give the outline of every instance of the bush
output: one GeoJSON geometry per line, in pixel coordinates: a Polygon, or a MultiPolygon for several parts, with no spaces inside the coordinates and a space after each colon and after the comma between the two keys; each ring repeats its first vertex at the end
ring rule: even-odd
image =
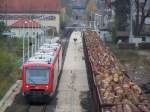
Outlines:
{"type": "Polygon", "coordinates": [[[0,21],[0,35],[2,35],[2,34],[6,29],[7,31],[7,27],[6,24],[2,21],[0,21]]]}
{"type": "Polygon", "coordinates": [[[10,86],[16,79],[17,75],[18,76],[16,72],[17,69],[16,64],[16,58],[15,58],[16,56],[14,54],[10,53],[9,52],[5,50],[5,51],[1,49],[0,48],[1,53],[0,54],[0,98],[3,96],[10,86]]]}
{"type": "Polygon", "coordinates": [[[0,63],[0,70],[3,75],[7,75],[8,76],[11,72],[12,74],[12,70],[13,72],[15,68],[15,63],[16,59],[13,57],[16,57],[12,54],[7,52],[8,51],[2,51],[1,49],[0,60],[1,58],[0,63]]]}
{"type": "Polygon", "coordinates": [[[10,38],[4,37],[0,37],[0,100],[6,92],[10,87],[18,78],[19,76],[20,78],[20,74],[18,74],[17,66],[17,62],[19,62],[16,60],[20,60],[20,53],[18,53],[18,56],[15,51],[21,48],[22,46],[21,40],[16,38],[10,38]]]}
{"type": "Polygon", "coordinates": [[[139,43],[138,46],[139,49],[150,49],[150,43],[139,43]]]}
{"type": "Polygon", "coordinates": [[[120,49],[135,49],[136,47],[137,46],[133,43],[119,43],[118,46],[120,49]]]}

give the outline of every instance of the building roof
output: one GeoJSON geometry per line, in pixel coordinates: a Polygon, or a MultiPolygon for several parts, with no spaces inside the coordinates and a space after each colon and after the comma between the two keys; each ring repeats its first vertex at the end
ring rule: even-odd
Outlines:
{"type": "Polygon", "coordinates": [[[21,19],[11,25],[10,27],[13,28],[40,28],[41,26],[39,22],[27,19],[21,19]]]}
{"type": "Polygon", "coordinates": [[[61,8],[60,0],[2,0],[0,4],[0,13],[38,13],[53,12],[60,12],[60,8],[61,8]]]}

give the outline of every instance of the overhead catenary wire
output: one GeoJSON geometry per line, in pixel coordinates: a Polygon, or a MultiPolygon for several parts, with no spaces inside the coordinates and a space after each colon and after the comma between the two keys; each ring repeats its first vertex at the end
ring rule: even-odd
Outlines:
{"type": "Polygon", "coordinates": [[[30,26],[29,21],[28,19],[27,26],[28,31],[27,34],[28,46],[28,60],[30,56],[30,46],[29,42],[30,44],[30,40],[29,37],[30,37],[29,34],[30,36],[29,31],[30,33],[29,24],[30,26]]]}
{"type": "Polygon", "coordinates": [[[26,62],[25,61],[25,20],[22,25],[22,28],[20,25],[20,32],[19,30],[20,36],[19,34],[20,38],[22,38],[22,63],[26,62]]]}

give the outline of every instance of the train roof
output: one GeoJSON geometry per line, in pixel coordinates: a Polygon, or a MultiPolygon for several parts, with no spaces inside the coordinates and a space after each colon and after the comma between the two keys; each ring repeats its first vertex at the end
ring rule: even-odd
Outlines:
{"type": "Polygon", "coordinates": [[[54,51],[50,50],[41,50],[37,52],[36,51],[35,55],[49,55],[54,56],[56,53],[54,51]]]}
{"type": "Polygon", "coordinates": [[[50,48],[59,48],[60,46],[60,44],[56,43],[50,43],[52,44],[46,43],[42,45],[42,46],[50,48]]]}
{"type": "Polygon", "coordinates": [[[61,45],[57,43],[50,44],[46,43],[44,44],[38,49],[43,50],[52,50],[56,51],[61,45]]]}
{"type": "Polygon", "coordinates": [[[49,50],[56,51],[58,49],[54,48],[51,48],[43,46],[42,46],[38,49],[41,50],[49,50]]]}
{"type": "Polygon", "coordinates": [[[53,63],[55,56],[54,56],[47,54],[42,55],[38,54],[39,55],[36,55],[28,59],[30,60],[27,61],[28,65],[30,63],[47,63],[48,64],[53,63]]]}
{"type": "Polygon", "coordinates": [[[47,43],[43,44],[37,52],[35,52],[34,56],[33,56],[27,60],[26,64],[40,63],[43,64],[50,64],[54,62],[55,58],[57,55],[57,49],[59,49],[61,45],[57,43],[49,44],[50,43],[47,43]]]}
{"type": "Polygon", "coordinates": [[[57,43],[60,39],[60,37],[55,37],[51,39],[46,39],[46,42],[51,43],[57,43]]]}

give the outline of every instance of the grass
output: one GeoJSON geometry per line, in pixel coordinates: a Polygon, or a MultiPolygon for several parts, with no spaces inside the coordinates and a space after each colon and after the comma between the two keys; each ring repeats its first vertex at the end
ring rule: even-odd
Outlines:
{"type": "Polygon", "coordinates": [[[139,55],[138,51],[139,53],[139,50],[137,49],[133,49],[135,50],[129,49],[130,50],[124,49],[120,49],[115,45],[111,45],[113,44],[109,45],[111,49],[116,56],[120,61],[122,64],[129,64],[135,68],[140,66],[144,67],[144,70],[150,73],[150,62],[146,57],[146,56],[139,55]]]}
{"type": "Polygon", "coordinates": [[[18,69],[20,64],[20,60],[22,55],[22,49],[21,51],[22,45],[22,40],[17,38],[12,38],[0,37],[0,99],[1,99],[13,83],[19,78],[20,78],[20,74],[18,74],[18,69]]]}
{"type": "MultiPolygon", "coordinates": [[[[130,78],[140,86],[144,92],[145,92],[150,90],[148,86],[148,88],[146,87],[145,89],[145,85],[149,85],[150,83],[150,74],[149,76],[150,72],[150,54],[149,56],[145,55],[142,55],[138,52],[140,52],[138,49],[132,50],[119,49],[118,47],[114,45],[110,45],[111,48],[113,52],[123,65],[124,64],[128,64],[128,69],[126,70],[132,70],[132,72],[130,72],[128,71],[130,78]]],[[[149,104],[150,106],[150,93],[145,93],[146,98],[148,99],[149,104]]],[[[146,52],[148,51],[143,51],[146,52]]]]}

